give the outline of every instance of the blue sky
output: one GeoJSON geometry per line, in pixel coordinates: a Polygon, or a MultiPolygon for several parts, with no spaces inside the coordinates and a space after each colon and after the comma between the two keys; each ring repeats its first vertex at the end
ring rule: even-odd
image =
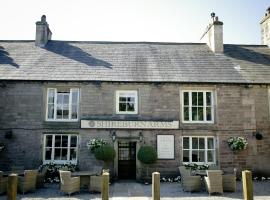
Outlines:
{"type": "Polygon", "coordinates": [[[58,40],[75,40],[98,41],[149,41],[172,42],[200,42],[199,40],[206,27],[210,21],[210,13],[214,11],[220,20],[224,22],[224,43],[251,44],[260,44],[260,22],[270,4],[269,0],[48,0],[44,1],[36,0],[9,0],[1,2],[0,13],[0,22],[1,26],[0,35],[0,40],[10,39],[29,40],[33,40],[35,36],[35,22],[40,19],[42,14],[46,14],[48,22],[53,33],[53,39],[58,40]]]}

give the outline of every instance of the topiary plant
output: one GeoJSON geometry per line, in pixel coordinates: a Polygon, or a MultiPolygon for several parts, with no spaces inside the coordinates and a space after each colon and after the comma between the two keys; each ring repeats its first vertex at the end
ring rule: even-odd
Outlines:
{"type": "Polygon", "coordinates": [[[146,175],[148,179],[148,165],[150,164],[154,164],[152,163],[156,162],[157,158],[157,152],[155,148],[151,146],[142,146],[139,150],[137,156],[138,160],[142,162],[142,163],[147,165],[147,175],[146,175]]]}
{"type": "Polygon", "coordinates": [[[110,145],[106,145],[108,144],[104,145],[96,149],[95,149],[94,153],[95,157],[97,160],[101,160],[103,161],[105,165],[103,166],[106,168],[108,168],[108,164],[109,162],[114,160],[116,152],[115,154],[115,152],[114,148],[110,145]]]}
{"type": "Polygon", "coordinates": [[[150,164],[154,163],[157,159],[157,153],[155,149],[151,146],[142,146],[139,150],[137,155],[138,161],[139,159],[142,163],[146,164],[150,164]]]}

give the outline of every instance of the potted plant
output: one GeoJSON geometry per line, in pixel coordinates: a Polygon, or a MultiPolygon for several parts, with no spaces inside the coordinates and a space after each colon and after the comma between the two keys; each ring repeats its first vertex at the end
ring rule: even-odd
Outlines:
{"type": "Polygon", "coordinates": [[[148,175],[148,167],[149,165],[154,163],[155,161],[156,163],[157,158],[157,154],[156,149],[151,146],[142,146],[139,150],[137,156],[138,160],[144,164],[146,165],[146,172],[145,183],[149,183],[147,181],[150,179],[148,175]]]}
{"type": "Polygon", "coordinates": [[[98,160],[100,160],[104,162],[104,169],[108,169],[109,162],[113,161],[115,157],[115,153],[116,155],[114,148],[110,145],[106,144],[101,146],[100,147],[95,149],[94,152],[95,158],[98,160]]]}
{"type": "Polygon", "coordinates": [[[247,148],[247,144],[248,144],[245,138],[241,137],[230,137],[227,142],[228,142],[228,144],[229,148],[235,152],[241,150],[245,149],[247,148]]]}

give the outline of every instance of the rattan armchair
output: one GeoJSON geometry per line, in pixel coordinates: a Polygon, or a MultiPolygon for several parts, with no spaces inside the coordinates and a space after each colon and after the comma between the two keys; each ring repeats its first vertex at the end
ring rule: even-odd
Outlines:
{"type": "Polygon", "coordinates": [[[41,171],[41,173],[40,171],[37,175],[36,186],[38,188],[43,188],[44,186],[45,177],[47,172],[47,168],[45,167],[43,167],[41,171]]]}
{"type": "Polygon", "coordinates": [[[69,171],[64,171],[60,170],[59,172],[60,176],[60,188],[61,192],[67,193],[69,195],[75,192],[80,192],[80,177],[71,177],[71,172],[69,171]]]}
{"type": "Polygon", "coordinates": [[[98,175],[100,176],[91,176],[90,179],[90,184],[89,191],[92,192],[101,192],[102,188],[102,175],[98,175]]]}
{"type": "Polygon", "coordinates": [[[206,188],[209,194],[209,195],[213,193],[218,193],[223,194],[223,190],[222,177],[222,171],[220,170],[206,170],[207,176],[208,177],[204,177],[205,181],[206,188]]]}
{"type": "Polygon", "coordinates": [[[4,172],[0,171],[0,194],[2,194],[6,193],[7,189],[7,177],[3,177],[3,173],[4,172]]]}
{"type": "Polygon", "coordinates": [[[201,177],[199,176],[192,176],[190,172],[190,169],[186,169],[186,167],[184,166],[180,166],[179,169],[181,177],[181,181],[182,185],[184,191],[189,191],[191,192],[196,191],[200,191],[201,187],[201,177]]]}
{"type": "Polygon", "coordinates": [[[234,192],[236,191],[236,177],[237,169],[234,169],[234,172],[229,174],[222,175],[223,186],[223,190],[225,191],[234,192]]]}
{"type": "Polygon", "coordinates": [[[24,173],[24,177],[18,177],[18,189],[20,193],[21,191],[24,195],[25,192],[34,191],[36,190],[36,183],[37,175],[38,171],[36,170],[25,170],[24,173]]]}

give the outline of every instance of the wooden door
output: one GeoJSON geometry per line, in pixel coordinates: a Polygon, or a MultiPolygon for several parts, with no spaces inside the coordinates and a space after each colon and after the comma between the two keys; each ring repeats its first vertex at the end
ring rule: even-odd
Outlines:
{"type": "Polygon", "coordinates": [[[121,179],[136,179],[136,142],[119,142],[118,145],[118,178],[121,179]]]}

